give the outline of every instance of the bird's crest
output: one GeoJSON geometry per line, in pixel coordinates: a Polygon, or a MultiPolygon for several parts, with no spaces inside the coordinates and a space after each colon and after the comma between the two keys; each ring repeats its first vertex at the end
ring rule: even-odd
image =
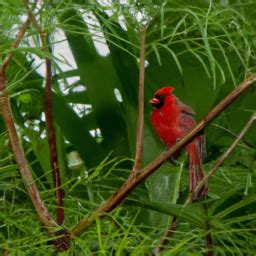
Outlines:
{"type": "Polygon", "coordinates": [[[163,87],[155,92],[155,95],[162,95],[166,96],[170,94],[174,91],[174,87],[168,86],[164,86],[166,87],[163,87]]]}

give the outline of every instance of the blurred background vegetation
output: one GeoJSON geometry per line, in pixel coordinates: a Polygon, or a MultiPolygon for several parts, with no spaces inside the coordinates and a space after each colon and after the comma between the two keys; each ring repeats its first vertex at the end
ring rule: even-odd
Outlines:
{"type": "MultiPolygon", "coordinates": [[[[166,148],[154,134],[150,122],[151,105],[147,103],[157,88],[168,85],[175,87],[175,94],[194,109],[198,121],[246,77],[256,70],[256,0],[158,0],[133,0],[91,1],[53,0],[44,2],[43,8],[38,1],[30,1],[36,17],[49,36],[48,40],[53,68],[53,112],[62,182],[64,192],[65,226],[72,227],[101,203],[125,181],[132,167],[135,150],[140,42],[140,30],[146,28],[145,99],[145,130],[143,163],[148,163],[166,148]]],[[[255,177],[256,128],[254,126],[209,182],[208,214],[200,202],[181,209],[188,192],[186,155],[182,155],[176,165],[166,163],[132,193],[126,201],[103,220],[98,220],[82,235],[74,240],[68,255],[148,255],[157,244],[173,216],[180,216],[180,222],[175,234],[162,255],[202,255],[207,251],[205,239],[207,234],[206,219],[212,233],[215,255],[254,255],[256,250],[255,239],[256,196],[255,177]]],[[[17,32],[27,15],[21,1],[0,1],[0,46],[1,62],[8,52],[14,51],[14,57],[8,69],[8,87],[14,119],[32,172],[46,204],[54,215],[56,208],[46,134],[44,110],[44,68],[43,59],[46,55],[41,49],[39,35],[31,26],[19,48],[12,50],[11,45],[17,32]]],[[[13,158],[2,118],[0,118],[0,248],[12,255],[47,255],[56,254],[30,202],[13,158]]],[[[256,92],[252,87],[205,129],[208,154],[204,164],[207,171],[232,142],[256,108],[256,92]]]]}

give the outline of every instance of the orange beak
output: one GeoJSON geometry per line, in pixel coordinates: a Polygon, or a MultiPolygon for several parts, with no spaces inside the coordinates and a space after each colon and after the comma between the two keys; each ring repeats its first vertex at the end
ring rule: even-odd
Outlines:
{"type": "Polygon", "coordinates": [[[149,103],[154,104],[158,104],[160,101],[158,99],[154,98],[150,100],[149,99],[149,103]]]}

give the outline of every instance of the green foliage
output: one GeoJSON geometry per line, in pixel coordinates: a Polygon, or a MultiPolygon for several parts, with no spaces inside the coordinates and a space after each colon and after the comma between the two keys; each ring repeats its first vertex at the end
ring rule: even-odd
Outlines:
{"type": "MultiPolygon", "coordinates": [[[[42,51],[36,31],[30,27],[20,47],[14,50],[10,46],[22,21],[25,10],[20,1],[0,1],[0,9],[5,10],[0,16],[0,46],[1,62],[7,53],[13,52],[14,56],[7,71],[8,91],[15,121],[31,170],[45,202],[52,214],[56,209],[44,115],[44,84],[43,57],[50,57],[53,67],[53,89],[52,93],[54,121],[63,188],[64,192],[65,226],[69,228],[75,225],[113,193],[127,178],[133,163],[135,149],[139,68],[140,30],[146,28],[145,107],[145,130],[143,164],[147,164],[165,148],[155,136],[150,123],[150,105],[148,101],[157,88],[167,85],[175,86],[175,95],[195,110],[197,119],[203,117],[241,81],[256,69],[255,1],[131,1],[124,3],[114,1],[104,4],[100,1],[49,1],[41,11],[37,5],[33,6],[42,27],[49,35],[50,55],[42,51]],[[61,31],[76,64],[72,64],[71,57],[56,54],[61,38],[55,35],[61,31]],[[103,55],[96,43],[101,43],[106,49],[103,55]],[[65,63],[70,69],[64,69],[65,63]]],[[[102,219],[98,219],[85,233],[75,239],[70,250],[66,255],[148,255],[158,243],[174,215],[180,221],[163,255],[201,255],[207,251],[206,236],[211,232],[215,255],[252,255],[256,252],[255,243],[255,131],[255,125],[209,181],[209,199],[183,207],[188,191],[187,165],[185,154],[177,165],[165,164],[143,184],[138,187],[122,205],[102,219]]],[[[51,242],[36,216],[20,177],[12,155],[2,119],[0,119],[0,248],[12,255],[55,255],[51,242]]],[[[256,108],[255,88],[246,92],[205,129],[208,155],[205,161],[205,170],[209,170],[216,160],[232,142],[256,108]]]]}

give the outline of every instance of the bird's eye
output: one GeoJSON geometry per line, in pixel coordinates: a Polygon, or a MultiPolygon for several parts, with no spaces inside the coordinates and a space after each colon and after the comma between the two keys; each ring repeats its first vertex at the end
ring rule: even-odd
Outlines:
{"type": "Polygon", "coordinates": [[[162,103],[164,103],[165,99],[165,95],[162,95],[156,94],[154,97],[160,101],[162,103]]]}
{"type": "Polygon", "coordinates": [[[153,108],[159,109],[164,105],[165,101],[165,97],[166,96],[157,94],[153,97],[159,100],[159,103],[152,105],[155,107],[153,108]]]}
{"type": "Polygon", "coordinates": [[[165,98],[165,96],[163,95],[155,95],[155,99],[156,98],[161,102],[163,102],[165,98]]]}

